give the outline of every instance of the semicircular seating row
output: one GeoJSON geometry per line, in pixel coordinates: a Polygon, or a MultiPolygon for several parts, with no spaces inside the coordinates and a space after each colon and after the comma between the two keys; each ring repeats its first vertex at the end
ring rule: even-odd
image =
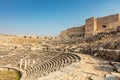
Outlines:
{"type": "Polygon", "coordinates": [[[79,55],[68,53],[63,53],[49,60],[42,63],[38,62],[40,63],[36,63],[32,65],[27,67],[25,70],[27,74],[27,77],[34,76],[35,77],[39,77],[44,76],[50,73],[60,69],[71,64],[75,62],[77,62],[82,59],[78,56],[79,55]]]}

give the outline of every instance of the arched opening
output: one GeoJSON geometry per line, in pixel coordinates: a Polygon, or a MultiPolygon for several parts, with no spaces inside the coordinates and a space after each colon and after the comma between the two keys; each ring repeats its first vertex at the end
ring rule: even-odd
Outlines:
{"type": "Polygon", "coordinates": [[[102,28],[107,28],[107,26],[106,25],[102,25],[102,28]]]}

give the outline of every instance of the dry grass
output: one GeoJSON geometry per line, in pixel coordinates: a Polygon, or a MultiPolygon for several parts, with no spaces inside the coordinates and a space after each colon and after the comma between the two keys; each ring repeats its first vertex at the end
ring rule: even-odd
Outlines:
{"type": "Polygon", "coordinates": [[[0,80],[19,80],[19,76],[16,72],[12,71],[0,71],[0,80]]]}

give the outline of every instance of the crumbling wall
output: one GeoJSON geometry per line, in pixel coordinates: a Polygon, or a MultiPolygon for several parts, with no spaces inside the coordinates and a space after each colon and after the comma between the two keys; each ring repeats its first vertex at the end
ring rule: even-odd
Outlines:
{"type": "Polygon", "coordinates": [[[97,18],[97,28],[96,32],[98,33],[103,32],[109,32],[110,29],[113,29],[119,26],[120,24],[120,19],[119,14],[114,14],[116,15],[112,15],[103,17],[97,18]]]}
{"type": "Polygon", "coordinates": [[[117,29],[118,26],[119,28],[120,24],[120,14],[115,14],[113,15],[106,16],[104,17],[94,18],[94,17],[86,19],[86,22],[84,26],[78,27],[74,27],[61,32],[60,36],[61,35],[64,35],[62,36],[67,35],[76,35],[85,34],[86,36],[89,35],[96,35],[98,33],[105,32],[109,32],[113,30],[113,31],[117,29]]]}
{"type": "Polygon", "coordinates": [[[85,26],[81,26],[79,27],[74,27],[63,31],[59,34],[62,36],[69,35],[67,36],[72,35],[80,35],[85,33],[85,26]]]}
{"type": "Polygon", "coordinates": [[[116,15],[104,16],[106,17],[95,18],[93,17],[86,20],[85,29],[85,35],[89,35],[92,34],[92,35],[102,32],[108,32],[115,29],[119,26],[120,26],[120,14],[114,14],[116,15]]]}
{"type": "Polygon", "coordinates": [[[85,29],[85,35],[94,35],[96,32],[97,25],[96,20],[97,19],[93,17],[91,18],[90,18],[86,20],[85,29]]]}
{"type": "Polygon", "coordinates": [[[66,30],[65,30],[61,32],[60,33],[61,36],[65,36],[66,34],[66,30]]]}

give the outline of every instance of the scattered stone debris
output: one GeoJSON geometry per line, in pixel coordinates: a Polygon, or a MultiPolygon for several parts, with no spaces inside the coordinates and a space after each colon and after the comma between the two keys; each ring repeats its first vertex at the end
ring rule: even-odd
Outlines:
{"type": "Polygon", "coordinates": [[[91,76],[90,75],[89,80],[103,80],[105,79],[97,76],[91,76]]]}
{"type": "Polygon", "coordinates": [[[114,75],[106,74],[105,76],[105,80],[117,80],[117,79],[114,75]]]}
{"type": "MultiPolygon", "coordinates": [[[[103,30],[98,33],[95,33],[94,35],[85,35],[89,33],[89,30],[93,34],[93,32],[87,28],[86,29],[87,32],[83,31],[78,31],[83,33],[77,35],[73,34],[75,32],[77,33],[75,28],[72,28],[72,32],[70,32],[71,30],[70,28],[68,33],[64,36],[50,37],[52,36],[26,36],[6,35],[0,35],[0,65],[4,66],[5,65],[9,67],[10,64],[12,68],[13,67],[16,67],[21,69],[26,72],[27,76],[27,80],[120,80],[120,24],[116,19],[116,16],[118,20],[118,16],[118,14],[111,16],[107,16],[107,20],[108,19],[105,23],[110,23],[109,25],[110,27],[111,24],[112,28],[110,28],[105,25],[101,25],[103,30]],[[73,35],[66,35],[70,33],[69,32],[72,33],[72,34],[73,35]],[[112,22],[116,22],[114,26],[112,22]],[[112,20],[116,20],[117,21],[114,21],[112,20]]],[[[89,18],[86,23],[89,23],[89,20],[93,22],[94,22],[95,18],[89,18]]],[[[81,28],[85,31],[85,25],[81,28]]],[[[102,23],[99,24],[103,24],[104,22],[100,20],[102,23]]],[[[64,32],[60,34],[64,34],[64,32]]],[[[89,24],[87,27],[90,26],[89,24]]],[[[91,26],[94,27],[94,26],[95,25],[91,26]]],[[[77,29],[82,30],[78,28],[77,29]]]]}

